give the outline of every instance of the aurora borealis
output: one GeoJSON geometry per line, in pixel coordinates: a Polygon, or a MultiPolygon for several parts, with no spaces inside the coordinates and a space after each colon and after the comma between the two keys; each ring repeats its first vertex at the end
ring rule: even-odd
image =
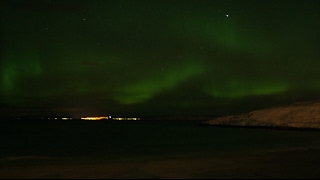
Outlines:
{"type": "Polygon", "coordinates": [[[143,116],[182,115],[202,116],[221,115],[246,111],[262,107],[296,101],[320,99],[320,50],[320,1],[304,1],[292,0],[272,1],[185,0],[181,1],[143,0],[117,0],[113,1],[93,0],[48,0],[44,1],[2,0],[0,4],[1,22],[0,98],[1,116],[5,117],[24,116],[48,116],[125,115],[143,116]]]}

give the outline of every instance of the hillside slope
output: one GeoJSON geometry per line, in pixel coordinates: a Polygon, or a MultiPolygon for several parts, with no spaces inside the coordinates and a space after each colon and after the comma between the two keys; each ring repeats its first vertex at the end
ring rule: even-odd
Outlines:
{"type": "Polygon", "coordinates": [[[208,125],[215,125],[238,126],[249,126],[272,127],[278,127],[301,128],[320,128],[320,101],[309,101],[307,102],[301,102],[288,105],[258,110],[247,113],[236,115],[229,116],[225,116],[210,120],[202,123],[208,125]]]}

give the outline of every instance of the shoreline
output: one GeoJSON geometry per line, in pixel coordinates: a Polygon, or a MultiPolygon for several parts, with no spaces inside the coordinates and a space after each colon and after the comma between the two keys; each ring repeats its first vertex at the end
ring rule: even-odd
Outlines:
{"type": "Polygon", "coordinates": [[[265,152],[258,153],[248,152],[243,154],[223,155],[212,154],[207,157],[198,157],[186,156],[178,158],[148,159],[116,161],[105,161],[87,158],[79,159],[71,159],[67,162],[52,163],[24,164],[18,164],[5,167],[0,167],[0,178],[19,179],[32,179],[36,178],[59,179],[74,179],[93,178],[120,179],[124,178],[128,179],[137,178],[159,179],[176,178],[183,179],[206,178],[279,178],[315,178],[319,177],[320,173],[317,169],[318,165],[312,163],[320,157],[319,153],[319,149],[311,149],[301,150],[293,150],[265,152]]]}
{"type": "Polygon", "coordinates": [[[199,123],[199,126],[210,126],[220,128],[235,128],[252,129],[264,129],[277,130],[294,131],[305,131],[320,132],[320,128],[310,128],[300,127],[302,128],[296,127],[290,127],[272,126],[246,126],[234,125],[216,124],[212,124],[204,122],[203,123],[199,123]]]}

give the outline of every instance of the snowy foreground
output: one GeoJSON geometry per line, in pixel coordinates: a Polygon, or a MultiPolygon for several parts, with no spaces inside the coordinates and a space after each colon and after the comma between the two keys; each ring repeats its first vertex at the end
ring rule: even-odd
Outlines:
{"type": "Polygon", "coordinates": [[[309,101],[307,102],[301,102],[288,105],[284,106],[275,107],[253,111],[249,113],[227,116],[220,117],[215,119],[204,122],[203,124],[208,125],[236,126],[267,127],[293,128],[313,128],[317,129],[320,128],[320,101],[309,101]]]}

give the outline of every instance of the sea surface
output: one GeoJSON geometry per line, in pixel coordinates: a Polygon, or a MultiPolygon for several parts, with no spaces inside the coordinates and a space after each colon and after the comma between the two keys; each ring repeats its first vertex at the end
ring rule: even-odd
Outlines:
{"type": "MultiPolygon", "coordinates": [[[[200,124],[201,121],[175,121],[161,120],[117,121],[111,120],[107,121],[34,121],[12,120],[12,121],[0,121],[0,169],[21,165],[52,164],[60,164],[59,160],[51,160],[67,158],[73,159],[73,164],[78,159],[99,162],[143,162],[186,159],[224,159],[235,166],[232,171],[222,170],[218,177],[258,177],[311,178],[320,177],[320,131],[312,131],[246,128],[236,128],[205,126],[200,124]],[[244,172],[256,167],[255,173],[248,174],[244,172]],[[48,162],[46,158],[52,159],[48,162]],[[28,159],[33,158],[32,162],[28,159]],[[38,159],[34,157],[43,157],[38,159]]],[[[195,177],[209,178],[213,175],[206,171],[206,173],[195,177]]],[[[171,178],[163,175],[158,177],[171,178]]],[[[64,159],[64,164],[68,163],[64,159]]],[[[205,168],[215,168],[214,166],[210,167],[205,168]]]]}

